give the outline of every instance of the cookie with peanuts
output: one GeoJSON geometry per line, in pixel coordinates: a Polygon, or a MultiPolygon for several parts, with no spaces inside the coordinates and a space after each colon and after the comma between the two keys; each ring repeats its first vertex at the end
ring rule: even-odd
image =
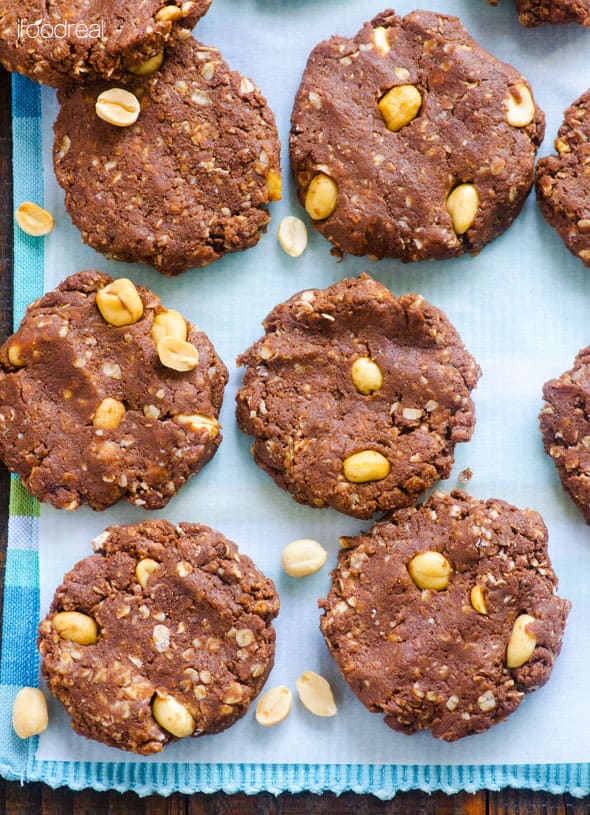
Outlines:
{"type": "Polygon", "coordinates": [[[357,518],[368,518],[374,513],[412,504],[438,479],[449,476],[456,444],[470,439],[475,423],[475,409],[470,395],[479,378],[480,369],[446,316],[416,293],[397,298],[382,284],[363,274],[359,279],[345,279],[325,288],[302,291],[275,307],[264,321],[265,334],[237,359],[247,369],[237,396],[237,418],[240,428],[255,439],[252,450],[255,462],[283,489],[291,493],[298,502],[316,507],[331,507],[357,518]]]}
{"type": "Polygon", "coordinates": [[[162,62],[164,49],[170,41],[188,36],[196,23],[209,9],[212,0],[144,0],[140,3],[121,0],[53,0],[50,4],[39,0],[3,0],[0,10],[0,62],[7,70],[21,73],[40,83],[60,87],[92,80],[115,78],[129,72],[144,74],[156,70],[162,62]]]}
{"type": "Polygon", "coordinates": [[[42,659],[41,670],[50,692],[63,704],[77,733],[123,750],[146,755],[160,752],[166,745],[179,738],[217,733],[225,730],[243,716],[263,686],[274,662],[275,634],[272,622],[280,607],[274,585],[237,546],[211,527],[193,523],[174,525],[161,519],[128,526],[111,526],[93,541],[95,553],[76,564],[57,589],[50,609],[40,625],[38,643],[42,659]]]}
{"type": "Polygon", "coordinates": [[[571,603],[557,596],[557,579],[547,551],[548,533],[540,514],[530,509],[520,509],[498,499],[480,500],[458,491],[448,494],[437,492],[421,506],[395,511],[368,531],[354,538],[345,538],[327,597],[321,601],[321,630],[342,675],[363,704],[372,712],[381,714],[389,728],[408,734],[428,729],[437,738],[448,741],[483,732],[507,718],[531,692],[548,682],[560,648],[571,603]]]}
{"type": "Polygon", "coordinates": [[[166,309],[155,294],[125,278],[115,280],[100,271],[84,271],[68,277],[58,287],[30,305],[17,331],[0,348],[0,458],[11,471],[18,474],[31,495],[60,509],[76,510],[82,503],[101,511],[123,498],[149,510],[163,507],[184,483],[210,460],[222,440],[218,418],[228,373],[207,335],[173,309],[166,309]]]}
{"type": "Polygon", "coordinates": [[[533,184],[535,154],[544,134],[544,114],[536,104],[529,83],[516,69],[492,56],[473,40],[457,18],[427,11],[415,11],[402,18],[387,10],[365,25],[353,38],[334,36],[316,46],[310,55],[293,108],[289,151],[301,204],[305,206],[314,227],[334,244],[335,252],[377,258],[400,258],[403,262],[442,259],[477,252],[512,225],[533,184]]]}

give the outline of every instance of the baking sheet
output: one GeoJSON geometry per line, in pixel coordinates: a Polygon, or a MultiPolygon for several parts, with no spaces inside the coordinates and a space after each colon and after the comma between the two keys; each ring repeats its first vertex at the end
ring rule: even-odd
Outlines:
{"type": "MultiPolygon", "coordinates": [[[[295,0],[271,3],[260,0],[217,0],[197,29],[198,40],[218,47],[231,66],[258,82],[276,115],[283,147],[284,199],[272,206],[270,231],[257,247],[169,281],[147,267],[110,262],[82,244],[63,207],[63,195],[55,181],[51,165],[52,123],[57,109],[53,90],[42,91],[42,151],[45,204],[56,217],[56,228],[44,244],[44,289],[52,288],[67,275],[88,267],[126,276],[153,289],[168,307],[176,308],[207,332],[232,373],[221,417],[224,441],[214,460],[161,511],[153,514],[125,504],[99,514],[85,508],[73,515],[42,506],[39,527],[40,608],[43,615],[65,571],[91,551],[90,540],[108,525],[155,517],[207,523],[234,540],[276,582],[282,605],[277,624],[277,659],[267,687],[283,683],[292,688],[303,669],[317,670],[331,681],[340,711],[334,719],[316,719],[296,701],[289,719],[274,729],[259,728],[251,711],[226,734],[179,742],[146,762],[315,765],[503,765],[585,763],[590,759],[590,698],[585,691],[590,650],[588,583],[590,576],[590,531],[563,493],[551,462],[544,454],[537,424],[542,382],[569,367],[577,350],[590,342],[586,313],[590,295],[590,274],[544,222],[531,196],[515,225],[475,258],[403,266],[399,262],[348,258],[339,264],[330,254],[330,244],[310,229],[310,247],[299,260],[288,258],[276,243],[276,227],[287,213],[306,217],[296,201],[289,176],[287,146],[290,109],[310,49],[332,33],[351,35],[383,7],[382,0],[295,0]],[[549,685],[527,698],[510,720],[483,734],[449,745],[422,734],[410,737],[394,733],[357,701],[337,672],[319,633],[317,599],[326,593],[339,548],[338,537],[370,526],[330,511],[300,507],[253,464],[248,451],[251,442],[235,427],[234,395],[241,376],[233,364],[236,356],[262,333],[259,323],[273,306],[303,288],[320,287],[367,270],[396,294],[415,290],[446,312],[484,372],[476,392],[477,424],[472,442],[458,446],[452,477],[438,486],[443,489],[458,487],[458,473],[468,465],[474,473],[468,492],[481,498],[496,497],[540,510],[550,530],[550,553],[560,580],[560,593],[574,602],[562,652],[549,685]],[[300,537],[315,537],[330,551],[327,566],[318,574],[297,582],[280,571],[280,551],[287,542],[300,537]]],[[[429,9],[459,15],[470,33],[495,55],[515,65],[528,78],[547,117],[547,137],[539,155],[548,154],[564,108],[587,88],[584,69],[590,61],[590,32],[574,26],[524,30],[518,25],[511,1],[494,9],[482,0],[430,0],[429,9]]],[[[137,758],[76,736],[57,702],[51,704],[51,727],[39,738],[34,762],[137,762],[137,758]]],[[[399,0],[396,12],[408,13],[415,4],[399,0]]]]}

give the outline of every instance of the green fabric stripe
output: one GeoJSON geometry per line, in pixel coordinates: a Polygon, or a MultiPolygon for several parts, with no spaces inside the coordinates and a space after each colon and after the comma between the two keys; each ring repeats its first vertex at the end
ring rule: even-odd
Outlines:
{"type": "Polygon", "coordinates": [[[13,477],[11,481],[9,512],[10,516],[39,517],[40,509],[38,501],[31,496],[26,490],[19,478],[13,477]]]}

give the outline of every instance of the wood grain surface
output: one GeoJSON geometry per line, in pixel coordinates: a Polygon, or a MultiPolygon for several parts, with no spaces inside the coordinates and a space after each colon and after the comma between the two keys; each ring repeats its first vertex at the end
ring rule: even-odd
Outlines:
{"type": "MultiPolygon", "coordinates": [[[[141,799],[134,794],[98,793],[91,791],[73,792],[67,789],[54,790],[42,784],[22,784],[0,780],[0,813],[11,815],[292,815],[299,813],[311,815],[458,815],[582,815],[590,812],[590,799],[578,800],[571,797],[512,790],[448,796],[444,794],[400,793],[391,801],[383,802],[369,795],[345,794],[339,797],[329,794],[319,796],[307,794],[273,796],[267,793],[254,796],[217,794],[173,795],[168,798],[153,796],[141,799]]],[[[10,76],[0,69],[0,342],[10,334],[12,301],[12,210],[10,100],[10,76]]],[[[8,475],[0,463],[0,602],[2,594],[8,511],[8,475]]]]}

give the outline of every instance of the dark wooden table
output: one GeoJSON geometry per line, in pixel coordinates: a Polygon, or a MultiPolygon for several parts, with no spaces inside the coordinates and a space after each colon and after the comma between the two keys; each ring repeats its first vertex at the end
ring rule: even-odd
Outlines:
{"type": "MultiPolygon", "coordinates": [[[[578,800],[568,795],[562,796],[511,790],[447,796],[442,793],[400,793],[392,801],[382,802],[372,796],[346,794],[339,797],[329,794],[318,796],[307,794],[273,796],[267,793],[254,796],[216,794],[174,795],[167,798],[156,796],[140,799],[134,794],[75,792],[65,789],[54,790],[42,784],[22,785],[0,779],[0,812],[9,815],[168,815],[293,815],[298,812],[313,815],[427,815],[434,812],[443,815],[551,815],[579,815],[590,812],[590,799],[578,800]]],[[[11,172],[10,85],[10,76],[0,69],[0,342],[11,332],[12,284],[12,197],[11,172]]],[[[0,464],[0,616],[1,607],[8,513],[8,474],[0,464]]]]}

